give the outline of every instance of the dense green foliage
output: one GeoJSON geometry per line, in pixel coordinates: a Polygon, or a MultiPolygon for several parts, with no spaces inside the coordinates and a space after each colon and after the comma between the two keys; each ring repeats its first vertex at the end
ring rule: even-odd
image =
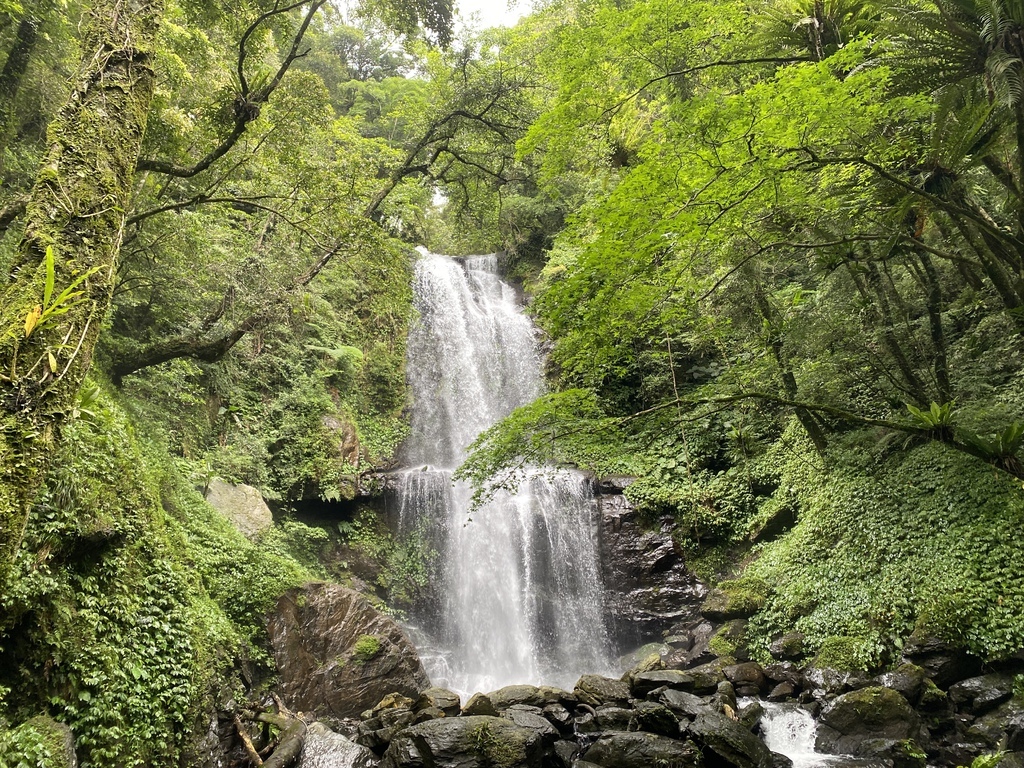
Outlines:
{"type": "Polygon", "coordinates": [[[1017,6],[1001,2],[815,3],[566,0],[549,4],[515,28],[503,52],[513,62],[539,62],[537,116],[517,144],[519,167],[531,170],[534,206],[560,208],[564,219],[531,286],[533,313],[552,339],[551,372],[555,390],[481,436],[461,474],[479,484],[479,497],[515,481],[523,464],[549,460],[638,478],[625,493],[648,515],[674,515],[678,539],[709,578],[754,547],[755,561],[731,587],[760,608],[750,628],[756,648],[795,625],[807,633],[809,651],[859,666],[884,662],[916,626],[958,642],[987,658],[1009,657],[1024,643],[1018,594],[1024,573],[1019,563],[1024,431],[1022,308],[1024,297],[1024,136],[1017,32],[1024,24],[1017,6]]]}
{"type": "MultiPolygon", "coordinates": [[[[91,63],[80,18],[103,3],[0,1],[0,273],[17,300],[0,355],[1,463],[13,478],[27,455],[49,474],[23,534],[14,524],[0,542],[18,553],[10,583],[0,582],[0,754],[43,766],[59,754],[60,723],[70,726],[84,767],[186,763],[215,701],[250,695],[268,670],[262,614],[285,589],[308,578],[366,579],[399,611],[428,584],[434,555],[417,536],[398,541],[369,511],[310,527],[291,514],[310,502],[351,502],[363,472],[390,466],[407,428],[404,360],[414,243],[456,253],[504,249],[550,342],[550,393],[482,435],[462,472],[486,494],[513,483],[526,463],[549,461],[635,477],[626,495],[650,519],[669,515],[693,565],[755,613],[746,640],[763,656],[772,637],[797,627],[821,662],[858,668],[886,663],[913,631],[935,634],[994,660],[1024,646],[1022,539],[1024,414],[1024,16],[1006,0],[905,0],[890,5],[832,0],[550,0],[512,29],[452,34],[450,3],[368,0],[345,15],[316,0],[290,8],[264,0],[228,4],[174,0],[145,6],[161,22],[153,47],[156,89],[129,102],[148,109],[148,124],[127,205],[100,206],[104,218],[123,222],[116,261],[76,262],[100,234],[96,216],[76,216],[58,167],[39,170],[71,78],[91,63]],[[251,543],[214,512],[198,493],[215,477],[254,485],[275,504],[276,526],[251,543]],[[33,411],[35,391],[58,385],[62,361],[81,352],[98,381],[41,415],[33,411]],[[42,187],[72,228],[59,249],[30,246],[42,187]],[[96,275],[112,280],[109,314],[79,332],[61,310],[84,295],[104,312],[108,295],[96,275]],[[51,337],[30,377],[18,368],[16,349],[37,330],[51,337]]],[[[356,657],[372,658],[376,638],[365,636],[356,657]]]]}

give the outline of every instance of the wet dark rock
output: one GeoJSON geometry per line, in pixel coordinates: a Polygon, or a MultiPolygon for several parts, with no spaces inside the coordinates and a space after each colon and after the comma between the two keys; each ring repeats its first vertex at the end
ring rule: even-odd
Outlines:
{"type": "Polygon", "coordinates": [[[1012,700],[1005,703],[997,709],[989,712],[977,718],[966,731],[966,737],[983,745],[989,750],[1004,749],[1012,751],[1024,749],[1024,703],[1012,700]],[[1006,744],[1002,743],[1005,738],[1006,744]]]}
{"type": "Polygon", "coordinates": [[[805,637],[803,633],[796,631],[791,631],[772,641],[769,647],[769,651],[773,658],[780,661],[789,660],[796,660],[804,657],[804,645],[805,637]]]}
{"type": "Polygon", "coordinates": [[[554,746],[552,750],[552,754],[558,766],[562,768],[571,768],[579,763],[575,762],[581,749],[577,743],[569,741],[558,741],[554,746]]]}
{"type": "Polygon", "coordinates": [[[981,670],[981,660],[939,639],[916,630],[907,641],[903,650],[903,659],[923,668],[940,688],[946,689],[953,683],[977,675],[981,670]]]}
{"type": "Polygon", "coordinates": [[[815,745],[819,751],[834,754],[849,754],[857,756],[869,756],[882,754],[890,748],[879,746],[882,741],[894,742],[921,738],[920,718],[903,696],[891,689],[878,686],[874,686],[843,694],[823,709],[815,745]]]}
{"type": "Polygon", "coordinates": [[[706,593],[706,587],[687,569],[683,557],[672,540],[673,520],[670,516],[660,521],[654,530],[648,530],[641,526],[636,512],[624,495],[614,494],[597,496],[601,519],[599,549],[611,634],[620,645],[659,635],[662,630],[681,619],[697,617],[699,606],[706,593]]]}
{"type": "Polygon", "coordinates": [[[766,677],[769,682],[775,684],[784,682],[792,684],[796,688],[800,687],[803,677],[803,672],[793,663],[788,661],[768,665],[763,668],[766,677]]]}
{"type": "Polygon", "coordinates": [[[897,691],[912,704],[917,704],[921,696],[927,676],[926,670],[911,663],[904,663],[894,670],[885,673],[875,678],[874,682],[878,685],[897,691]]]}
{"type": "Polygon", "coordinates": [[[737,720],[748,730],[753,731],[759,724],[764,714],[764,708],[759,701],[753,700],[738,710],[737,715],[737,720]]]}
{"type": "Polygon", "coordinates": [[[747,662],[726,667],[722,670],[727,680],[733,683],[738,689],[742,687],[752,688],[754,692],[740,695],[757,695],[767,688],[767,680],[763,668],[756,662],[747,662]]]}
{"type": "Polygon", "coordinates": [[[546,703],[545,698],[538,687],[530,685],[510,685],[487,694],[494,707],[500,711],[509,707],[522,704],[541,707],[546,703]]]}
{"type": "Polygon", "coordinates": [[[342,718],[356,716],[392,691],[414,698],[430,684],[413,645],[394,621],[376,610],[362,595],[341,586],[323,583],[312,583],[288,591],[280,599],[268,623],[268,632],[281,681],[278,689],[287,705],[293,709],[342,718]]]}
{"type": "Polygon", "coordinates": [[[635,697],[642,698],[655,689],[665,686],[672,689],[693,692],[695,684],[695,679],[693,675],[685,671],[677,670],[659,670],[635,675],[632,679],[631,690],[635,697]]]}
{"type": "Polygon", "coordinates": [[[431,687],[421,692],[414,708],[417,710],[429,708],[435,708],[441,710],[447,716],[456,716],[460,713],[461,705],[461,699],[457,693],[443,688],[431,687]]]}
{"type": "Polygon", "coordinates": [[[870,681],[862,674],[853,672],[838,670],[826,667],[812,667],[804,669],[802,681],[802,686],[815,700],[820,700],[869,685],[870,681]]]}
{"type": "Polygon", "coordinates": [[[773,754],[762,741],[737,721],[716,712],[704,711],[687,727],[687,734],[701,747],[706,756],[709,749],[727,763],[738,768],[771,768],[776,764],[773,754]]]}
{"type": "Polygon", "coordinates": [[[539,709],[536,713],[523,708],[511,707],[502,713],[502,717],[510,720],[520,727],[532,729],[540,735],[544,746],[549,747],[559,740],[560,736],[559,732],[546,718],[541,715],[539,709]]]}
{"type": "Polygon", "coordinates": [[[436,707],[423,707],[425,708],[415,710],[413,724],[440,718],[447,717],[446,713],[442,710],[436,707]]]}
{"type": "Polygon", "coordinates": [[[583,675],[576,684],[573,692],[580,702],[596,707],[603,704],[626,704],[631,696],[628,684],[623,681],[596,675],[583,675]]]}
{"type": "Polygon", "coordinates": [[[650,701],[636,701],[634,709],[634,720],[629,730],[638,730],[677,738],[680,732],[678,717],[667,707],[662,704],[650,701]]]}
{"type": "Polygon", "coordinates": [[[630,723],[633,718],[633,711],[629,708],[611,705],[605,705],[597,708],[595,712],[595,720],[599,729],[603,731],[618,730],[624,731],[629,729],[630,723]]]}
{"type": "MultiPolygon", "coordinates": [[[[617,732],[601,736],[584,754],[585,761],[603,768],[646,768],[650,766],[669,765],[675,768],[696,768],[701,765],[700,754],[692,744],[656,734],[641,732],[617,732]]],[[[581,760],[576,766],[585,765],[581,760]]]]}
{"type": "Polygon", "coordinates": [[[597,478],[595,483],[598,494],[609,494],[611,495],[623,493],[626,488],[635,481],[635,477],[623,475],[611,475],[597,478]]]}
{"type": "Polygon", "coordinates": [[[735,659],[728,657],[723,657],[703,665],[689,669],[687,673],[693,677],[693,692],[700,694],[709,694],[716,691],[719,684],[726,679],[724,669],[735,664],[735,659]]]}
{"type": "Polygon", "coordinates": [[[381,762],[381,768],[487,768],[498,765],[508,768],[534,768],[540,765],[542,752],[541,737],[535,730],[518,726],[508,719],[484,716],[470,716],[435,720],[409,727],[394,737],[381,762]]]}
{"type": "Polygon", "coordinates": [[[947,692],[949,698],[958,709],[976,715],[984,713],[1009,700],[1013,694],[1013,677],[1008,674],[1000,674],[996,673],[967,679],[950,686],[947,692]]]}
{"type": "Polygon", "coordinates": [[[462,714],[466,716],[497,716],[499,712],[488,695],[480,693],[475,693],[467,702],[462,710],[462,714]]]}
{"type": "Polygon", "coordinates": [[[688,634],[681,635],[675,634],[677,635],[670,635],[665,638],[665,644],[669,646],[674,650],[688,651],[693,647],[694,639],[692,635],[688,634]]]}
{"type": "Polygon", "coordinates": [[[574,707],[577,702],[576,695],[563,689],[550,686],[540,686],[539,693],[546,703],[559,703],[568,708],[574,707]]]}
{"type": "Polygon", "coordinates": [[[707,702],[698,696],[685,692],[668,689],[661,692],[658,697],[658,702],[689,720],[693,720],[703,713],[711,711],[707,702]]]}
{"type": "Polygon", "coordinates": [[[619,658],[619,664],[628,670],[619,678],[628,684],[632,684],[633,678],[637,675],[648,672],[665,669],[666,666],[662,657],[672,652],[670,646],[659,644],[648,644],[632,654],[619,658]]]}
{"type": "Polygon", "coordinates": [[[796,688],[792,683],[782,682],[772,688],[767,697],[768,702],[782,702],[793,698],[796,692],[796,688]]]}
{"type": "Polygon", "coordinates": [[[572,719],[572,715],[568,709],[562,704],[557,702],[546,704],[541,713],[550,723],[561,731],[571,730],[572,719]]]}

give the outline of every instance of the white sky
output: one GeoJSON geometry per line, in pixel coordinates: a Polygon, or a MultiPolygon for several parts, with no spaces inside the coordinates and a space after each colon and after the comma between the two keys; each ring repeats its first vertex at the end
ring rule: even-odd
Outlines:
{"type": "Polygon", "coordinates": [[[513,26],[520,17],[528,12],[528,4],[523,0],[455,0],[459,15],[467,19],[474,13],[478,13],[480,17],[480,29],[500,25],[513,26]],[[508,9],[511,4],[512,10],[508,9]]]}

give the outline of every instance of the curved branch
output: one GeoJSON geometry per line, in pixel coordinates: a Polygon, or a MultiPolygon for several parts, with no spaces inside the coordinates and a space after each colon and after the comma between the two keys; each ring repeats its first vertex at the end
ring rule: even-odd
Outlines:
{"type": "Polygon", "coordinates": [[[627,103],[638,96],[650,86],[656,83],[673,77],[682,76],[717,67],[730,66],[738,66],[752,64],[784,64],[815,61],[814,57],[806,56],[796,57],[759,57],[743,59],[721,60],[707,63],[679,70],[675,70],[650,79],[642,86],[612,106],[603,111],[599,117],[603,117],[610,113],[616,112],[627,103]]]}
{"type": "MultiPolygon", "coordinates": [[[[327,250],[301,275],[284,291],[266,305],[251,313],[231,327],[213,336],[207,336],[202,332],[180,336],[149,345],[131,357],[124,356],[114,361],[110,372],[113,382],[119,385],[124,377],[142,369],[184,357],[210,363],[215,362],[224,356],[247,334],[264,326],[294,292],[306,286],[329,264],[331,260],[343,247],[344,243],[340,241],[327,250]]],[[[221,310],[226,307],[226,303],[222,303],[221,310]]]]}
{"type": "Polygon", "coordinates": [[[235,146],[248,127],[260,115],[260,105],[266,103],[294,61],[308,52],[298,52],[301,42],[315,14],[327,0],[313,0],[302,22],[293,39],[289,52],[270,81],[255,91],[250,91],[248,82],[244,74],[244,61],[247,55],[246,42],[261,24],[271,17],[288,12],[305,4],[307,0],[302,1],[264,13],[248,27],[239,44],[239,57],[237,65],[241,90],[233,105],[235,118],[231,131],[220,144],[192,166],[181,166],[172,162],[152,159],[141,159],[137,165],[137,170],[155,172],[180,178],[191,178],[206,170],[235,146]]]}

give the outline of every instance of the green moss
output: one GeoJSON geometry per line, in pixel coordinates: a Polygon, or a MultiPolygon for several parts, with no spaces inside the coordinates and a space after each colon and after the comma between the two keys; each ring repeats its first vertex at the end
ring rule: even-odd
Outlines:
{"type": "Polygon", "coordinates": [[[264,616],[285,589],[309,579],[310,573],[285,554],[257,547],[208,506],[160,448],[139,439],[121,407],[105,394],[91,406],[89,415],[68,426],[41,499],[32,512],[11,588],[3,595],[5,611],[22,615],[16,643],[0,636],[0,690],[10,690],[2,702],[5,717],[15,720],[46,710],[73,729],[82,768],[179,764],[190,750],[193,737],[204,734],[213,696],[241,686],[233,670],[241,657],[269,672],[273,665],[266,648],[264,616]]]}
{"type": "Polygon", "coordinates": [[[867,669],[869,662],[869,656],[865,652],[862,641],[852,637],[835,636],[826,638],[821,644],[813,662],[815,666],[847,671],[855,671],[867,669]]]}
{"type": "Polygon", "coordinates": [[[361,635],[356,641],[353,646],[353,658],[359,663],[365,663],[371,660],[381,652],[382,648],[382,643],[380,638],[372,635],[361,635]]]}

